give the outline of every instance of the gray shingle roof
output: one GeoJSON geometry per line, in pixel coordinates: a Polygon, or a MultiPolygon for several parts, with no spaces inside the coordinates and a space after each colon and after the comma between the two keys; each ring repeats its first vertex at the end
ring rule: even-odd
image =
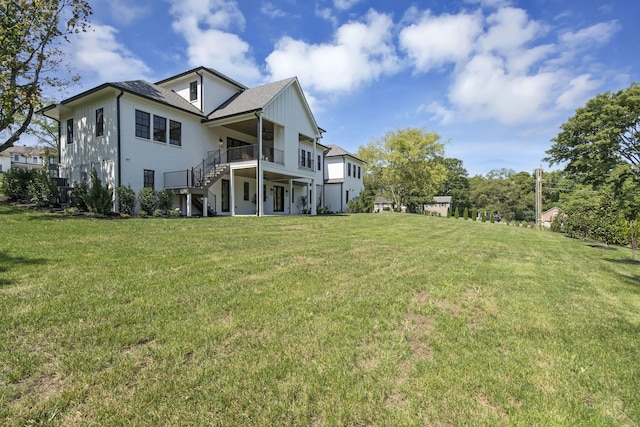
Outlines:
{"type": "Polygon", "coordinates": [[[14,145],[14,146],[8,148],[1,152],[0,151],[0,155],[7,157],[9,157],[14,154],[18,154],[24,157],[32,157],[36,156],[41,157],[44,153],[44,148],[25,146],[14,145]]]}
{"type": "Polygon", "coordinates": [[[208,120],[213,120],[261,110],[276,96],[297,78],[287,79],[268,84],[245,90],[222,105],[208,116],[208,120]]]}
{"type": "Polygon", "coordinates": [[[452,199],[452,197],[450,196],[436,196],[432,198],[435,203],[451,203],[452,199]]]}
{"type": "Polygon", "coordinates": [[[201,111],[172,90],[165,89],[160,86],[141,80],[136,80],[134,81],[127,81],[123,82],[109,83],[111,86],[122,89],[130,93],[136,94],[152,100],[160,102],[195,114],[202,115],[201,111]]]}
{"type": "Polygon", "coordinates": [[[359,158],[340,147],[334,144],[330,144],[326,146],[330,148],[330,149],[326,156],[327,157],[349,156],[355,159],[362,161],[363,160],[359,158]]]}

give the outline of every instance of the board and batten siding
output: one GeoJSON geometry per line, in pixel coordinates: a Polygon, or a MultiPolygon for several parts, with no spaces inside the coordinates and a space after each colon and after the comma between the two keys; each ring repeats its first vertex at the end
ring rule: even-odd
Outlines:
{"type": "Polygon", "coordinates": [[[130,185],[137,193],[143,186],[143,170],[155,170],[155,187],[157,191],[164,189],[164,173],[188,169],[200,162],[207,156],[207,152],[218,148],[217,144],[218,136],[215,131],[201,125],[200,120],[198,116],[136,97],[131,95],[125,94],[121,101],[121,139],[122,185],[130,185]],[[167,142],[161,142],[153,141],[153,115],[167,118],[167,131],[170,119],[181,123],[181,146],[176,146],[169,144],[167,134],[167,142]],[[150,114],[150,139],[141,138],[135,135],[135,113],[136,109],[150,114]]]}
{"type": "Polygon", "coordinates": [[[61,172],[61,176],[67,178],[70,184],[81,181],[88,178],[95,167],[99,177],[113,188],[115,184],[115,173],[117,154],[117,110],[114,96],[104,96],[78,106],[74,108],[72,114],[63,115],[60,120],[61,132],[61,163],[67,166],[61,172]],[[103,108],[104,128],[103,136],[96,136],[96,110],[103,108]],[[73,119],[73,143],[68,145],[67,124],[68,119],[73,119]]]}

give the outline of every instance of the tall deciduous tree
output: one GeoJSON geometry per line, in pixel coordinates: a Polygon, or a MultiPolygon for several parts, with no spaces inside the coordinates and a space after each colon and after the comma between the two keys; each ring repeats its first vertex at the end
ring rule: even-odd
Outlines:
{"type": "Polygon", "coordinates": [[[440,142],[440,135],[417,128],[407,128],[401,130],[389,132],[382,138],[371,142],[358,150],[358,156],[367,162],[365,170],[368,177],[387,197],[393,199],[397,206],[407,205],[412,206],[430,202],[446,178],[447,171],[441,161],[444,153],[444,144],[440,142]]]}
{"type": "Polygon", "coordinates": [[[640,182],[640,85],[633,84],[626,89],[615,93],[607,92],[599,95],[587,102],[585,106],[577,110],[574,116],[561,126],[562,131],[552,140],[553,146],[546,153],[550,156],[545,159],[553,164],[566,162],[566,171],[588,183],[602,184],[619,165],[629,165],[635,180],[640,182]]]}
{"type": "Polygon", "coordinates": [[[87,30],[88,18],[92,12],[89,3],[84,0],[1,0],[0,8],[0,151],[12,146],[28,128],[35,110],[41,105],[41,98],[45,89],[65,86],[72,82],[73,78],[61,77],[59,73],[64,57],[59,45],[72,33],[87,30]]]}

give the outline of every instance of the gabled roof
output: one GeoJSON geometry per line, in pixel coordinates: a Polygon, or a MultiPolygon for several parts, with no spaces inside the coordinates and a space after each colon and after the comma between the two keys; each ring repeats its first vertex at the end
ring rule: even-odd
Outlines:
{"type": "Polygon", "coordinates": [[[185,76],[203,71],[207,72],[220,79],[225,81],[242,90],[248,89],[246,86],[238,82],[218,71],[212,68],[202,66],[186,71],[177,75],[164,79],[155,83],[157,85],[161,85],[170,81],[179,79],[185,76]]]}
{"type": "Polygon", "coordinates": [[[365,162],[361,159],[357,157],[340,147],[334,144],[330,144],[326,146],[330,149],[329,151],[326,155],[326,157],[331,157],[348,156],[360,161],[364,163],[365,162]]]}
{"type": "Polygon", "coordinates": [[[452,201],[452,197],[450,196],[436,196],[432,198],[435,203],[449,203],[449,205],[452,201]]]}
{"type": "Polygon", "coordinates": [[[268,84],[245,90],[227,101],[209,115],[208,120],[212,121],[218,119],[249,113],[260,111],[265,108],[267,104],[297,79],[294,78],[287,79],[268,84]]]}
{"type": "Polygon", "coordinates": [[[395,202],[392,200],[386,199],[385,197],[379,196],[377,198],[376,196],[374,203],[377,204],[392,204],[395,202]]]}
{"type": "Polygon", "coordinates": [[[28,157],[41,156],[44,154],[44,149],[39,147],[35,147],[14,145],[14,146],[8,148],[1,152],[0,151],[0,155],[5,157],[9,157],[14,154],[18,154],[24,157],[28,157]]]}
{"type": "Polygon", "coordinates": [[[55,104],[50,105],[40,110],[41,114],[57,108],[60,105],[66,105],[85,97],[109,88],[114,88],[138,96],[176,108],[202,117],[203,115],[201,111],[186,100],[173,91],[143,80],[133,80],[135,81],[115,82],[110,82],[101,85],[62,101],[59,105],[55,104]]]}
{"type": "Polygon", "coordinates": [[[182,97],[173,91],[165,89],[160,86],[141,80],[137,80],[133,81],[111,83],[112,86],[133,94],[174,107],[202,116],[202,112],[182,97]]]}

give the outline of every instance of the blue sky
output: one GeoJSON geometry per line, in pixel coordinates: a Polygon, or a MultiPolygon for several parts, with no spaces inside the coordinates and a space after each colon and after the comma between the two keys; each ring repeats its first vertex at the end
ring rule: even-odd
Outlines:
{"type": "Polygon", "coordinates": [[[350,151],[401,127],[416,127],[439,133],[446,144],[446,156],[461,159],[470,176],[501,168],[532,172],[537,166],[550,169],[542,160],[561,124],[589,99],[602,91],[625,89],[632,81],[640,81],[638,37],[640,2],[624,0],[598,1],[531,0],[443,0],[421,1],[395,0],[136,0],[89,0],[93,8],[92,30],[75,38],[67,51],[72,69],[82,77],[80,86],[69,89],[68,96],[108,81],[142,79],[157,81],[201,65],[214,68],[247,85],[253,86],[297,75],[320,127],[326,130],[324,144],[337,144],[350,151]]]}

